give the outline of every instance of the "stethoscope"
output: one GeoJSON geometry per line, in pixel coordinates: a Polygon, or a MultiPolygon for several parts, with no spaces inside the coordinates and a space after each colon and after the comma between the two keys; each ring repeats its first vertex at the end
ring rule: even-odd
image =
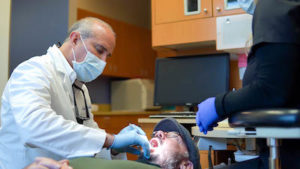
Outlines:
{"type": "MultiPolygon", "coordinates": [[[[84,89],[82,89],[74,83],[72,86],[73,96],[75,108],[76,119],[79,124],[83,124],[83,122],[90,119],[88,108],[86,100],[85,94],[83,90],[84,89]],[[86,112],[86,117],[80,116],[76,100],[75,95],[74,89],[73,87],[77,88],[76,89],[80,90],[83,95],[84,99],[85,106],[86,112]]],[[[61,43],[59,41],[57,45],[58,48],[61,47],[61,43]]]]}
{"type": "Polygon", "coordinates": [[[83,122],[90,119],[88,108],[86,99],[84,91],[80,87],[75,84],[73,84],[72,91],[73,91],[73,95],[75,108],[76,119],[79,124],[83,124],[83,122]],[[77,104],[75,95],[74,88],[75,88],[81,91],[82,95],[83,94],[85,106],[86,112],[86,117],[80,116],[77,104]]]}

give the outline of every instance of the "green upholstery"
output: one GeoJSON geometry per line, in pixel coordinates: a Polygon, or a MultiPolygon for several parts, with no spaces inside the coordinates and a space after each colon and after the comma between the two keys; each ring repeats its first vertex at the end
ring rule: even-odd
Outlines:
{"type": "Polygon", "coordinates": [[[77,158],[69,160],[70,162],[70,166],[74,167],[72,168],[75,169],[159,169],[158,167],[151,165],[145,164],[138,162],[134,161],[122,160],[108,160],[96,158],[81,157],[83,158],[77,158]]]}

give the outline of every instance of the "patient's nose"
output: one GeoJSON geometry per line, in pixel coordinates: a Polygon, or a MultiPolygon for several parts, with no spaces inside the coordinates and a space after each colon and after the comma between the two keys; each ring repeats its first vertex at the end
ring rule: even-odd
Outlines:
{"type": "Polygon", "coordinates": [[[163,131],[158,131],[155,136],[163,140],[164,138],[165,140],[166,135],[163,131]]]}

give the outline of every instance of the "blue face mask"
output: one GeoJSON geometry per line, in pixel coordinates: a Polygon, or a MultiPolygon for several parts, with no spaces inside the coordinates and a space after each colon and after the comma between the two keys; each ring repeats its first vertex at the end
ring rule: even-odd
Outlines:
{"type": "Polygon", "coordinates": [[[249,14],[253,15],[254,13],[255,8],[256,6],[254,2],[254,0],[238,0],[238,2],[241,8],[249,14]]]}
{"type": "Polygon", "coordinates": [[[73,68],[76,73],[77,77],[77,79],[83,82],[89,82],[96,79],[103,71],[106,65],[106,62],[100,59],[96,56],[87,50],[86,46],[80,35],[80,37],[83,43],[85,49],[87,53],[84,60],[81,62],[76,62],[75,52],[74,51],[72,47],[72,50],[74,58],[75,59],[71,62],[73,63],[73,68]]]}

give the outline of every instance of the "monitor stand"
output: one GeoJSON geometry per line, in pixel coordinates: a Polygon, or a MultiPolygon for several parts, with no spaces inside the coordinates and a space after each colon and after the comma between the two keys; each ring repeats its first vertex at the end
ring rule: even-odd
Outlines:
{"type": "Polygon", "coordinates": [[[149,118],[164,118],[168,117],[177,118],[191,119],[196,118],[196,114],[194,107],[195,106],[188,106],[188,110],[190,111],[183,110],[185,111],[176,111],[164,112],[160,114],[152,115],[149,116],[149,118]]]}

